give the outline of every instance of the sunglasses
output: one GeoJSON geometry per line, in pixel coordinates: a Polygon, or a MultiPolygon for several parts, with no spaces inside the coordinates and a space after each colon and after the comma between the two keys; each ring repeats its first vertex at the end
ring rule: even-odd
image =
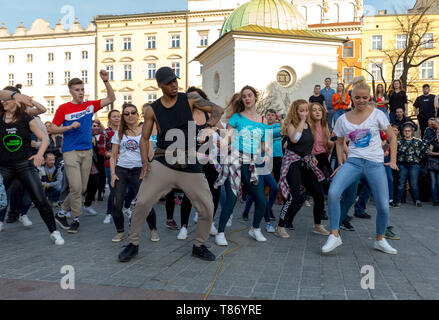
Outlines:
{"type": "Polygon", "coordinates": [[[137,111],[132,111],[134,112],[124,112],[123,114],[126,116],[132,115],[136,115],[137,113],[137,111]]]}

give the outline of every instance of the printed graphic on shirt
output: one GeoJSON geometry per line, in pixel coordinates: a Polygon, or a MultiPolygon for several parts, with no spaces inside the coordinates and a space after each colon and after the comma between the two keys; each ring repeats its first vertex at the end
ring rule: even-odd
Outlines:
{"type": "Polygon", "coordinates": [[[123,148],[128,151],[133,152],[137,151],[139,148],[139,144],[136,140],[132,139],[130,139],[128,140],[123,142],[121,146],[123,148]]]}
{"type": "Polygon", "coordinates": [[[349,139],[354,143],[355,147],[360,148],[364,148],[369,146],[372,136],[370,129],[357,129],[349,133],[349,139]]]}
{"type": "Polygon", "coordinates": [[[14,128],[9,128],[11,129],[6,129],[6,130],[8,134],[7,135],[3,137],[3,144],[6,149],[10,152],[12,153],[18,151],[21,147],[23,143],[23,141],[21,137],[16,134],[18,129],[14,128]]]}
{"type": "Polygon", "coordinates": [[[94,110],[93,112],[94,108],[92,104],[85,109],[85,110],[68,114],[65,115],[65,121],[76,121],[80,119],[89,114],[92,114],[93,116],[94,110]]]}

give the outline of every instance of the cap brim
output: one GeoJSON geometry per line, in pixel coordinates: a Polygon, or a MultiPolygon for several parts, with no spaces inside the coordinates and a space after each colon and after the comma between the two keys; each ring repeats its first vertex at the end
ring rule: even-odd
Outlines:
{"type": "Polygon", "coordinates": [[[171,76],[170,76],[163,81],[162,83],[166,85],[173,81],[173,80],[178,79],[180,78],[174,75],[173,75],[171,76]]]}

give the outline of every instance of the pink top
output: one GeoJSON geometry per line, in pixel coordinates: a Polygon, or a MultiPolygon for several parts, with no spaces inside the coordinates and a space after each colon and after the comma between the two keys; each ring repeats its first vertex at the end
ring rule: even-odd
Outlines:
{"type": "Polygon", "coordinates": [[[314,144],[312,152],[313,155],[317,155],[319,154],[326,153],[325,144],[325,143],[323,140],[323,134],[322,127],[320,126],[316,127],[316,128],[314,140],[314,144]]]}

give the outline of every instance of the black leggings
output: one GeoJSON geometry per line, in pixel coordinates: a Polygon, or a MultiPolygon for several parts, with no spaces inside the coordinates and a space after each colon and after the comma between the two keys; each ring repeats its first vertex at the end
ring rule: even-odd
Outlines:
{"type": "Polygon", "coordinates": [[[274,177],[276,182],[278,183],[280,179],[280,174],[282,163],[282,157],[273,157],[273,177],[274,177]]]}
{"type": "Polygon", "coordinates": [[[330,165],[327,155],[324,153],[316,155],[315,154],[316,160],[317,158],[318,163],[317,167],[324,173],[327,178],[322,182],[325,194],[327,194],[330,185],[330,181],[329,177],[332,175],[333,171],[330,165]]]}
{"type": "MultiPolygon", "coordinates": [[[[167,220],[173,220],[174,211],[175,207],[175,192],[182,193],[182,191],[178,189],[172,189],[165,197],[165,206],[167,218],[167,220]]],[[[181,211],[183,211],[183,207],[190,207],[191,205],[189,199],[185,196],[184,195],[181,206],[181,211]]],[[[186,208],[185,211],[187,210],[186,208]]]]}
{"type": "Polygon", "coordinates": [[[320,224],[323,212],[324,212],[324,196],[322,184],[318,182],[317,178],[313,171],[303,166],[301,161],[298,161],[291,164],[286,178],[290,189],[290,194],[286,202],[282,208],[279,221],[279,226],[284,227],[286,221],[293,222],[294,217],[301,208],[305,200],[305,195],[300,192],[301,186],[302,184],[308,193],[313,197],[314,201],[313,213],[314,217],[314,224],[320,224]]]}
{"type": "Polygon", "coordinates": [[[95,200],[95,196],[98,189],[99,181],[99,174],[92,174],[94,175],[90,175],[89,178],[86,192],[86,196],[84,204],[84,206],[89,207],[91,206],[93,201],[95,200]]]}
{"type": "Polygon", "coordinates": [[[53,212],[44,194],[43,188],[38,174],[36,169],[34,166],[32,161],[25,160],[16,163],[0,166],[0,174],[2,175],[4,184],[6,190],[8,189],[12,181],[16,178],[20,181],[30,196],[33,202],[38,210],[50,233],[54,232],[56,229],[56,225],[53,212]]]}
{"type": "MultiPolygon", "coordinates": [[[[114,195],[113,202],[112,214],[115,226],[118,233],[124,232],[124,217],[122,211],[122,209],[124,202],[127,188],[129,184],[131,185],[135,194],[137,194],[141,181],[139,178],[142,169],[137,167],[129,169],[117,166],[115,167],[115,173],[119,180],[116,180],[115,185],[113,192],[114,195]]],[[[146,220],[151,230],[156,229],[156,215],[154,209],[152,209],[146,220]]]]}
{"type": "MultiPolygon", "coordinates": [[[[215,168],[214,164],[208,163],[209,164],[203,165],[203,169],[208,182],[210,191],[212,195],[214,206],[214,211],[213,216],[214,218],[218,207],[221,194],[221,188],[214,188],[214,184],[217,179],[219,174],[215,168]]],[[[185,226],[187,227],[191,210],[192,209],[192,205],[189,199],[185,195],[182,202],[181,211],[181,227],[185,226]]]]}

